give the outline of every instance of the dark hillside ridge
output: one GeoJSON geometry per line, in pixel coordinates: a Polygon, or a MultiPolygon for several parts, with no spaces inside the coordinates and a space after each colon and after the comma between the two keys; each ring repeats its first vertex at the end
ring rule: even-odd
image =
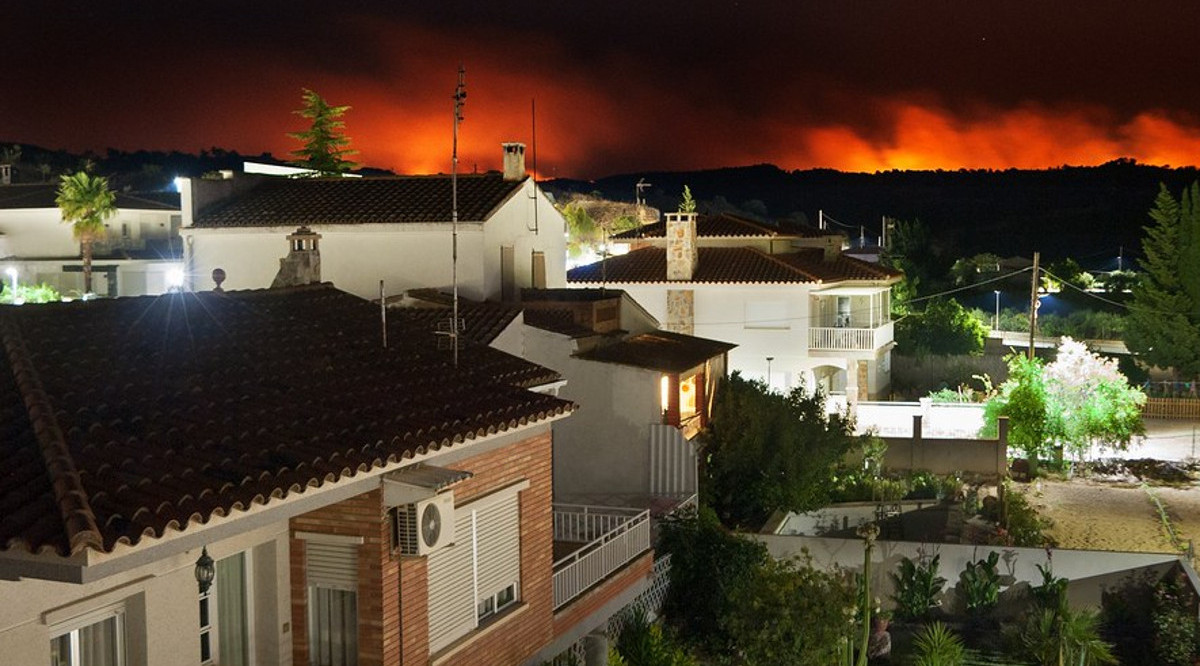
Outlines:
{"type": "Polygon", "coordinates": [[[663,210],[675,210],[685,183],[690,187],[702,210],[735,210],[769,219],[792,218],[816,223],[818,210],[853,229],[838,228],[857,238],[860,224],[869,242],[879,237],[882,216],[904,220],[921,219],[938,239],[964,257],[988,251],[1003,256],[1029,256],[1037,249],[1049,260],[1070,256],[1091,268],[1116,257],[1122,245],[1125,258],[1139,256],[1142,231],[1161,182],[1175,194],[1200,176],[1196,167],[1173,168],[1143,165],[1124,158],[1095,167],[1062,167],[1044,170],[893,171],[870,173],[846,173],[825,169],[786,172],[770,164],[689,172],[654,172],[616,175],[593,181],[557,179],[542,184],[556,194],[597,192],[613,200],[631,201],[639,178],[653,185],[646,191],[647,203],[663,210]]]}

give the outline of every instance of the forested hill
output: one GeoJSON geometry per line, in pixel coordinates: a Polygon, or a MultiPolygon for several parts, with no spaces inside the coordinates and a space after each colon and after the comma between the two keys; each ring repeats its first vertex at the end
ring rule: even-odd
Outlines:
{"type": "MultiPolygon", "coordinates": [[[[1126,256],[1139,255],[1141,232],[1160,183],[1165,183],[1177,196],[1182,188],[1198,178],[1197,169],[1146,166],[1124,159],[1093,167],[1065,167],[1043,170],[892,171],[863,174],[822,169],[786,172],[770,164],[690,172],[658,172],[617,175],[590,182],[559,179],[544,184],[556,194],[600,192],[605,198],[631,201],[639,178],[653,185],[646,190],[647,203],[663,210],[675,210],[684,184],[689,185],[702,211],[737,210],[763,218],[801,218],[816,223],[818,211],[856,229],[862,224],[870,241],[879,235],[882,216],[905,220],[920,219],[947,250],[963,257],[983,252],[1028,256],[1037,249],[1050,259],[1071,256],[1093,264],[1096,257],[1115,257],[1122,245],[1126,256]]],[[[854,236],[857,231],[836,227],[854,236]]]]}

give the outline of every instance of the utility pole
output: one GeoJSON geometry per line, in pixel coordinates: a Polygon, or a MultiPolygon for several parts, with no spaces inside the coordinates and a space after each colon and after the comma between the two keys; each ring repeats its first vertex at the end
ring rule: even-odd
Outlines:
{"type": "Polygon", "coordinates": [[[1031,282],[1030,311],[1030,332],[1028,354],[1029,360],[1033,360],[1035,356],[1035,341],[1037,322],[1037,312],[1040,304],[1038,300],[1038,278],[1039,270],[1040,252],[1034,252],[1033,259],[1033,266],[1031,282]]]}

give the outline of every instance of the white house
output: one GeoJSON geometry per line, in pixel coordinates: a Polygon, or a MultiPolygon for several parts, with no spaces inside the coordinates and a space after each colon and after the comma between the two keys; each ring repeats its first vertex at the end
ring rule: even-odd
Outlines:
{"type": "MultiPolygon", "coordinates": [[[[117,213],[105,222],[106,236],[93,246],[93,291],[111,297],[166,293],[180,273],[182,248],[178,233],[182,218],[178,194],[167,192],[116,192],[117,213]]],[[[55,203],[56,184],[18,184],[0,186],[0,268],[8,279],[12,268],[21,283],[50,284],[65,295],[79,294],[83,287],[82,266],[79,241],[73,237],[71,226],[62,222],[61,212],[55,203]]]]}
{"type": "Polygon", "coordinates": [[[821,231],[772,227],[732,215],[708,216],[669,212],[666,220],[613,238],[631,243],[630,252],[568,271],[568,285],[580,287],[604,286],[624,290],[670,330],[737,344],[729,354],[729,369],[768,380],[772,387],[787,389],[802,383],[866,400],[886,394],[890,381],[890,351],[894,345],[890,306],[890,287],[902,278],[897,271],[842,255],[842,236],[821,231]]]}
{"type": "MultiPolygon", "coordinates": [[[[239,173],[222,180],[193,179],[182,184],[184,218],[182,232],[189,290],[213,289],[213,270],[222,269],[224,290],[270,287],[283,256],[289,251],[288,236],[302,226],[320,236],[321,278],[364,298],[378,298],[382,280],[388,295],[419,287],[449,288],[453,282],[452,179],[446,175],[381,178],[291,178],[239,173]]],[[[461,295],[474,299],[513,300],[519,287],[562,287],[565,279],[565,221],[525,170],[523,143],[504,144],[505,172],[458,176],[457,279],[461,295]]]]}
{"type": "Polygon", "coordinates": [[[644,589],[652,564],[648,518],[624,515],[579,517],[552,504],[551,426],[575,408],[552,394],[562,377],[550,370],[464,339],[457,364],[421,320],[389,319],[385,347],[378,305],[320,284],[262,291],[189,293],[0,309],[0,557],[0,659],[1,663],[127,666],[306,664],[539,664],[594,630],[644,589]],[[566,561],[557,555],[581,551],[604,563],[566,561]]]}

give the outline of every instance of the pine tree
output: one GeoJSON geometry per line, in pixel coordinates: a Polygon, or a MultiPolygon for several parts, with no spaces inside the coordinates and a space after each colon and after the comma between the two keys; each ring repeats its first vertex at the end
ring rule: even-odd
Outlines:
{"type": "Polygon", "coordinates": [[[1150,215],[1154,223],[1146,227],[1143,239],[1144,275],[1134,288],[1126,330],[1126,344],[1145,361],[1162,368],[1173,368],[1184,377],[1200,377],[1200,183],[1194,183],[1177,199],[1162,185],[1150,215]]]}
{"type": "Polygon", "coordinates": [[[298,158],[297,165],[325,173],[342,173],[357,167],[356,163],[346,160],[344,157],[358,153],[348,148],[350,140],[344,133],[345,122],[340,119],[351,106],[331,106],[317,93],[309,89],[304,89],[303,95],[304,107],[293,112],[311,121],[311,126],[305,131],[291,133],[287,135],[304,143],[303,147],[291,153],[298,158]]]}

